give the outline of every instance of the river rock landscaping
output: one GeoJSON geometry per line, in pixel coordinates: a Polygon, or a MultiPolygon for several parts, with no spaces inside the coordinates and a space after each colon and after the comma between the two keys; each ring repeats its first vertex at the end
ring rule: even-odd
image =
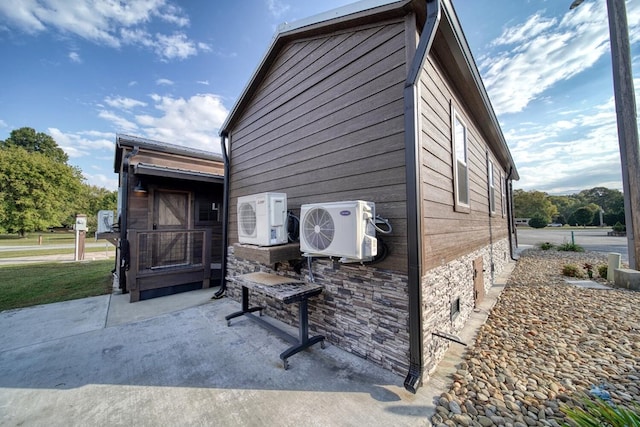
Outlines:
{"type": "Polygon", "coordinates": [[[586,289],[567,284],[562,275],[563,266],[569,264],[582,266],[587,263],[597,266],[607,263],[605,255],[590,252],[578,253],[530,249],[523,252],[501,295],[452,378],[451,388],[440,396],[431,423],[436,426],[489,426],[500,425],[517,427],[562,425],[568,421],[560,408],[564,405],[575,405],[580,398],[600,392],[608,396],[611,403],[632,408],[640,402],[640,292],[612,289],[586,289]]]}

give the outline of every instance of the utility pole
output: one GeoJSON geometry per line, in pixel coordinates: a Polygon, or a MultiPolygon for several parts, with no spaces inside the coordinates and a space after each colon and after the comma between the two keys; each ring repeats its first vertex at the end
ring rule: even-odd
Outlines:
{"type": "Polygon", "coordinates": [[[628,248],[629,265],[631,269],[638,269],[637,263],[640,259],[640,242],[636,237],[640,230],[640,160],[635,95],[630,57],[630,49],[625,0],[607,0],[615,101],[622,174],[625,214],[625,219],[628,248]]]}
{"type": "MultiPolygon", "coordinates": [[[[640,165],[639,144],[635,96],[630,56],[630,49],[625,0],[607,0],[614,89],[614,93],[622,174],[626,231],[628,248],[629,268],[637,270],[640,259],[640,242],[636,237],[640,230],[640,165]]],[[[572,10],[585,0],[574,0],[570,7],[572,10]]]]}

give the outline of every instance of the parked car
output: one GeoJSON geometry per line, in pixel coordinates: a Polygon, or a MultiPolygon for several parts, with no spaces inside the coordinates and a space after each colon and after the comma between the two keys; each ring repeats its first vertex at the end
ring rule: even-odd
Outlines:
{"type": "Polygon", "coordinates": [[[551,227],[561,227],[564,225],[560,223],[551,223],[546,226],[551,227]]]}

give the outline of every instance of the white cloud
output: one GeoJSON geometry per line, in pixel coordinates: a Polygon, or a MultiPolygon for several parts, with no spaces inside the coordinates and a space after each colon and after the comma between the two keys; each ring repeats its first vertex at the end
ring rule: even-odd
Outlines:
{"type": "Polygon", "coordinates": [[[136,107],[143,107],[147,105],[145,102],[140,101],[130,98],[118,96],[119,97],[109,97],[105,98],[105,103],[111,107],[121,109],[128,110],[132,109],[136,107]]]}
{"type": "Polygon", "coordinates": [[[125,118],[118,115],[111,111],[105,110],[101,110],[98,114],[99,117],[108,121],[112,123],[118,132],[134,132],[138,130],[138,126],[133,122],[130,121],[125,118]]]}
{"type": "Polygon", "coordinates": [[[16,27],[29,34],[51,31],[74,35],[97,44],[118,48],[124,45],[148,48],[160,56],[161,60],[182,59],[197,54],[198,49],[209,52],[210,48],[206,43],[197,43],[191,40],[183,33],[174,33],[170,35],[160,34],[150,35],[145,28],[156,19],[181,28],[187,27],[190,23],[188,18],[179,6],[172,4],[167,0],[143,0],[132,2],[84,0],[67,1],[63,0],[2,0],[0,4],[0,16],[6,26],[16,27]]]}
{"type": "Polygon", "coordinates": [[[82,63],[82,60],[77,52],[70,52],[68,56],[71,61],[77,63],[82,63]]]}
{"type": "Polygon", "coordinates": [[[555,26],[557,22],[556,19],[549,19],[542,17],[538,14],[534,14],[523,24],[524,25],[506,28],[498,38],[492,42],[492,45],[505,45],[521,43],[535,37],[546,30],[555,26]]]}
{"type": "Polygon", "coordinates": [[[165,78],[159,78],[161,79],[157,79],[156,82],[157,85],[173,85],[174,83],[173,81],[165,78]]]}
{"type": "Polygon", "coordinates": [[[279,0],[267,0],[266,3],[269,11],[274,18],[279,18],[283,15],[290,9],[289,5],[279,0]]]}
{"type": "Polygon", "coordinates": [[[1,119],[0,120],[0,128],[7,127],[7,125],[5,121],[1,119]]]}
{"type": "MultiPolygon", "coordinates": [[[[219,152],[218,141],[218,133],[220,127],[228,115],[228,111],[224,106],[220,97],[213,94],[198,94],[188,98],[165,96],[151,93],[150,98],[153,102],[146,106],[154,109],[143,114],[134,114],[132,109],[122,108],[119,114],[105,109],[99,111],[98,116],[112,123],[115,131],[134,134],[166,142],[210,151],[219,152]]],[[[114,97],[105,99],[105,103],[115,108],[125,105],[132,105],[139,106],[137,101],[122,97],[114,97]]]]}
{"type": "MultiPolygon", "coordinates": [[[[540,14],[532,15],[526,22],[506,28],[501,35],[491,43],[492,50],[479,59],[479,68],[497,114],[517,113],[524,110],[533,100],[540,99],[546,91],[562,81],[569,79],[595,64],[599,59],[609,51],[609,39],[606,6],[604,1],[585,3],[573,11],[568,11],[560,21],[545,18],[540,14]]],[[[627,9],[632,38],[640,38],[640,7],[637,2],[629,2],[627,9]]]]}
{"type": "Polygon", "coordinates": [[[527,190],[538,190],[556,194],[566,194],[597,186],[604,186],[610,188],[619,188],[621,173],[620,159],[617,138],[615,108],[612,98],[599,105],[590,106],[572,112],[570,120],[561,120],[551,123],[528,123],[509,129],[505,134],[522,180],[514,186],[527,190]]]}
{"type": "Polygon", "coordinates": [[[195,82],[202,85],[204,85],[208,86],[210,84],[208,80],[203,80],[195,82]]]}
{"type": "Polygon", "coordinates": [[[73,133],[66,133],[56,128],[48,128],[47,133],[52,136],[58,145],[71,159],[90,155],[94,156],[97,151],[106,150],[113,153],[115,137],[114,134],[95,131],[89,131],[73,133]]]}
{"type": "Polygon", "coordinates": [[[177,58],[180,59],[184,59],[197,54],[197,50],[194,42],[188,39],[186,35],[182,33],[174,33],[173,35],[167,35],[157,34],[154,50],[163,60],[168,60],[177,58]]]}
{"type": "Polygon", "coordinates": [[[105,188],[111,191],[115,191],[118,190],[118,177],[115,173],[109,176],[100,173],[92,174],[88,173],[87,171],[83,171],[82,174],[85,179],[87,184],[105,188]]]}
{"type": "Polygon", "coordinates": [[[152,98],[155,103],[155,108],[162,113],[158,116],[149,114],[136,116],[136,120],[143,130],[147,137],[184,146],[212,151],[220,151],[217,145],[218,137],[218,132],[228,113],[219,96],[211,94],[198,94],[187,99],[181,98],[176,98],[154,94],[152,98]]]}

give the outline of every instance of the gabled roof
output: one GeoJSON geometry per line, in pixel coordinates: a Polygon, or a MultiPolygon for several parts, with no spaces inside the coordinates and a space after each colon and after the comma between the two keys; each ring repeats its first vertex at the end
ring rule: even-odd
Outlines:
{"type": "MultiPolygon", "coordinates": [[[[280,25],[273,38],[270,46],[222,126],[219,134],[226,135],[240,117],[275,59],[285,44],[293,40],[332,32],[360,25],[403,16],[411,12],[415,13],[419,30],[426,19],[426,0],[363,0],[352,4],[301,20],[280,25]]],[[[514,162],[465,37],[454,9],[451,0],[440,0],[442,7],[442,15],[432,50],[436,52],[451,76],[461,83],[466,102],[480,129],[487,137],[501,162],[511,168],[511,179],[520,179],[514,162]]]]}
{"type": "Polygon", "coordinates": [[[116,149],[114,165],[114,170],[117,174],[122,160],[122,147],[127,147],[132,148],[136,146],[142,149],[146,149],[159,152],[217,161],[223,162],[223,158],[221,154],[191,148],[178,145],[125,134],[116,134],[116,149]]]}

